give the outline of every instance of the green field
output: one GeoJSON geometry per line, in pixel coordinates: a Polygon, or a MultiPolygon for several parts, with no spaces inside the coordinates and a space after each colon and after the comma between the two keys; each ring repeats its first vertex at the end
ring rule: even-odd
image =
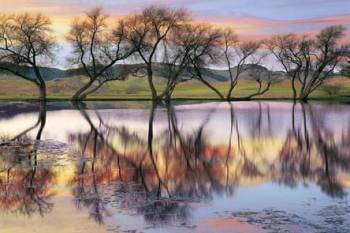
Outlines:
{"type": "MultiPolygon", "coordinates": [[[[140,78],[132,77],[125,81],[115,81],[105,84],[99,91],[88,97],[88,100],[119,99],[150,99],[150,93],[146,78],[140,78]]],[[[33,99],[37,99],[37,90],[35,86],[29,82],[21,79],[2,75],[0,78],[0,99],[4,100],[33,99]]],[[[316,91],[312,94],[311,98],[316,99],[320,99],[350,101],[350,79],[341,77],[336,77],[329,80],[316,91]]],[[[86,79],[80,78],[68,78],[66,79],[56,80],[47,82],[48,96],[48,100],[65,100],[70,99],[74,92],[82,86],[86,79]]],[[[174,92],[173,98],[178,99],[218,99],[217,95],[200,82],[196,80],[191,80],[178,85],[174,92]]],[[[273,84],[268,92],[261,96],[256,97],[255,99],[291,99],[292,93],[289,81],[286,80],[273,84]]],[[[234,92],[234,97],[240,97],[248,95],[255,92],[257,85],[254,81],[245,80],[239,82],[237,87],[234,92]]],[[[220,90],[225,96],[230,82],[225,82],[213,81],[212,84],[220,90]]],[[[165,79],[161,78],[154,78],[155,84],[158,91],[164,90],[165,85],[165,79]]]]}

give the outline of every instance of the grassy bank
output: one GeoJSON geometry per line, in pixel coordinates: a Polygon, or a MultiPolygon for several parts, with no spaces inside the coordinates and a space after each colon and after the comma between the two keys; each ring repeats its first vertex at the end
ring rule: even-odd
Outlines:
{"type": "MultiPolygon", "coordinates": [[[[125,81],[116,81],[108,83],[97,92],[87,98],[89,100],[149,100],[151,98],[146,79],[136,78],[131,78],[125,81]]],[[[0,78],[0,100],[33,100],[37,99],[37,90],[35,86],[24,80],[16,78],[0,78]]],[[[350,102],[350,79],[339,77],[329,80],[309,97],[315,100],[329,100],[350,102]]],[[[219,100],[218,96],[197,80],[192,80],[178,85],[174,92],[173,98],[177,100],[191,99],[196,100],[219,100]]],[[[48,100],[70,100],[75,91],[81,87],[86,80],[79,78],[72,78],[68,79],[58,80],[47,82],[48,96],[48,100]]],[[[256,97],[253,99],[268,100],[287,100],[292,98],[292,93],[289,81],[284,81],[273,84],[268,92],[261,96],[256,97]]],[[[255,92],[258,87],[254,81],[239,81],[238,85],[234,93],[234,97],[243,97],[255,92]]],[[[224,94],[227,93],[229,83],[214,81],[212,84],[224,94]]],[[[155,78],[155,84],[158,91],[164,90],[165,85],[165,80],[161,78],[155,78]]]]}

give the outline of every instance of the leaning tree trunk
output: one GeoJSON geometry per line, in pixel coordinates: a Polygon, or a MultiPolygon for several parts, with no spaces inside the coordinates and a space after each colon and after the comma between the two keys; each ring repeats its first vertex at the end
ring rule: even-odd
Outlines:
{"type": "Polygon", "coordinates": [[[97,86],[92,89],[88,91],[86,91],[80,95],[80,98],[83,100],[87,98],[87,96],[93,93],[99,89],[103,84],[103,82],[100,82],[97,86]]]}
{"type": "Polygon", "coordinates": [[[72,100],[77,101],[82,100],[85,98],[82,95],[85,91],[89,89],[90,85],[91,86],[94,81],[94,79],[90,79],[88,83],[86,84],[81,88],[73,95],[72,100]]]}
{"type": "Polygon", "coordinates": [[[35,82],[38,87],[40,95],[39,96],[39,100],[42,101],[46,101],[46,85],[45,81],[42,77],[42,76],[38,67],[34,66],[33,67],[36,76],[36,80],[35,82]]]}
{"type": "Polygon", "coordinates": [[[204,79],[200,73],[198,72],[200,71],[197,71],[197,75],[199,80],[210,89],[218,95],[221,100],[225,100],[225,98],[217,88],[216,88],[204,79]]]}
{"type": "Polygon", "coordinates": [[[272,83],[268,83],[266,86],[263,90],[261,90],[262,86],[261,82],[259,85],[259,87],[258,91],[246,97],[246,99],[250,100],[254,97],[262,95],[269,91],[271,84],[272,83]]]}
{"type": "Polygon", "coordinates": [[[227,95],[226,100],[229,101],[231,100],[232,93],[234,88],[233,88],[231,85],[227,95]]]}

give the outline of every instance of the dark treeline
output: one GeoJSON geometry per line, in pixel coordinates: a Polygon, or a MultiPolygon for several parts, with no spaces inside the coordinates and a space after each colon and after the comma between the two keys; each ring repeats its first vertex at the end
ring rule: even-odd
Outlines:
{"type": "MultiPolygon", "coordinates": [[[[79,67],[88,79],[76,92],[72,97],[73,100],[82,100],[96,91],[106,83],[111,81],[127,79],[130,75],[141,76],[147,79],[151,95],[153,100],[170,99],[178,84],[194,79],[206,86],[222,100],[243,99],[249,99],[266,93],[276,79],[275,75],[271,70],[254,68],[266,64],[267,57],[274,57],[278,66],[283,68],[286,77],[290,81],[294,99],[307,100],[312,93],[323,84],[325,80],[333,74],[335,70],[341,69],[343,74],[348,72],[349,46],[341,43],[345,35],[345,27],[340,25],[330,26],[320,31],[317,35],[312,37],[292,34],[274,36],[262,41],[240,41],[238,35],[230,28],[225,29],[217,28],[207,23],[196,23],[187,9],[166,8],[153,6],[115,21],[104,13],[101,8],[94,8],[81,17],[74,19],[66,39],[74,47],[69,59],[71,67],[79,67]],[[227,93],[223,93],[212,84],[206,77],[206,68],[218,65],[227,71],[229,82],[227,93]],[[255,92],[247,96],[233,97],[240,77],[247,69],[253,69],[252,80],[256,81],[257,86],[255,92]],[[162,75],[167,81],[164,90],[157,90],[154,81],[155,67],[161,67],[162,75]],[[137,64],[136,66],[115,66],[120,63],[137,64]]],[[[40,67],[47,65],[53,59],[53,55],[57,50],[57,44],[52,33],[50,19],[40,14],[36,15],[26,13],[14,15],[0,15],[0,69],[18,76],[35,84],[40,91],[40,100],[46,99],[46,86],[40,67]]]]}

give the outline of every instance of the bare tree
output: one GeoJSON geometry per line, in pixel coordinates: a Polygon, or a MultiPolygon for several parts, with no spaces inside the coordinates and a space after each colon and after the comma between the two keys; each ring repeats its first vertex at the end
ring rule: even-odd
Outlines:
{"type": "Polygon", "coordinates": [[[220,31],[207,24],[199,24],[187,23],[173,30],[162,44],[162,51],[160,61],[160,75],[167,79],[166,87],[158,97],[162,99],[165,98],[169,100],[172,95],[174,90],[178,84],[195,79],[203,83],[216,93],[220,98],[224,98],[220,91],[213,86],[207,79],[210,74],[207,69],[209,65],[218,61],[220,56],[219,47],[220,46],[219,42],[221,35],[220,31]]]}
{"type": "Polygon", "coordinates": [[[45,81],[40,71],[40,64],[44,64],[47,59],[53,57],[52,52],[55,46],[50,27],[51,23],[50,19],[40,14],[34,15],[23,13],[25,14],[11,15],[4,15],[0,16],[0,69],[6,71],[33,83],[40,89],[40,100],[46,100],[46,86],[45,81]]]}
{"type": "Polygon", "coordinates": [[[278,79],[277,74],[275,74],[273,70],[270,70],[266,68],[256,67],[258,68],[253,68],[252,67],[250,76],[252,80],[256,82],[258,86],[257,91],[247,96],[243,97],[243,99],[250,99],[254,97],[262,95],[269,91],[270,88],[273,83],[278,79]]]}
{"type": "Polygon", "coordinates": [[[167,84],[165,89],[159,97],[162,98],[170,99],[176,86],[181,83],[192,79],[192,75],[188,70],[194,68],[191,65],[191,58],[193,55],[198,39],[197,35],[194,33],[194,26],[190,24],[186,24],[181,27],[177,28],[170,33],[169,38],[163,42],[163,47],[161,69],[161,75],[166,78],[167,84]]]}
{"type": "Polygon", "coordinates": [[[341,26],[331,26],[324,29],[314,38],[310,38],[306,36],[299,37],[293,34],[275,37],[269,41],[268,46],[271,51],[282,65],[290,78],[291,78],[294,99],[298,98],[304,101],[308,99],[310,94],[314,92],[318,87],[322,85],[324,81],[332,75],[334,70],[349,52],[349,45],[341,45],[340,41],[344,36],[345,27],[341,26]],[[296,83],[300,84],[300,89],[298,94],[296,83]]]}
{"type": "Polygon", "coordinates": [[[332,75],[334,70],[347,53],[350,45],[341,45],[340,41],[344,36],[345,27],[341,26],[331,26],[324,29],[316,36],[315,40],[306,40],[302,41],[303,45],[302,46],[303,50],[302,51],[303,68],[299,78],[299,80],[302,85],[300,92],[299,98],[303,100],[307,100],[310,94],[318,88],[324,81],[326,79],[332,75]]]}
{"type": "Polygon", "coordinates": [[[164,99],[170,100],[174,90],[177,85],[178,84],[183,82],[189,80],[186,76],[187,72],[186,71],[188,67],[189,63],[189,54],[191,50],[191,47],[179,43],[178,39],[181,32],[182,34],[182,29],[178,30],[177,29],[175,34],[174,32],[170,39],[164,42],[163,50],[162,61],[160,65],[160,75],[167,80],[166,87],[159,96],[160,99],[166,98],[164,99]]]}
{"type": "Polygon", "coordinates": [[[294,101],[297,97],[296,83],[299,73],[302,68],[302,65],[298,58],[301,55],[300,40],[295,34],[288,34],[284,35],[275,36],[266,42],[268,48],[282,66],[287,75],[290,78],[293,94],[294,101]]]}
{"type": "Polygon", "coordinates": [[[221,44],[222,32],[218,29],[214,28],[210,25],[206,24],[201,24],[197,25],[193,24],[194,25],[188,25],[185,32],[179,36],[179,40],[183,40],[182,45],[183,47],[189,46],[191,49],[188,60],[189,62],[188,71],[193,79],[197,79],[218,95],[221,99],[225,99],[222,93],[213,85],[207,80],[206,76],[206,72],[209,65],[217,64],[220,59],[221,54],[219,49],[221,44]]]}
{"type": "Polygon", "coordinates": [[[114,71],[115,67],[114,66],[117,62],[125,60],[134,52],[134,48],[127,42],[127,37],[124,23],[121,19],[115,29],[108,27],[108,15],[104,14],[101,8],[95,8],[86,13],[85,17],[75,19],[71,26],[71,29],[67,38],[72,44],[74,49],[73,64],[77,64],[81,66],[85,74],[90,80],[74,94],[73,99],[76,100],[81,100],[101,87],[105,83],[109,81],[125,79],[127,74],[123,71],[114,71]],[[94,88],[93,84],[97,84],[94,88]]]}
{"type": "Polygon", "coordinates": [[[153,82],[154,69],[153,64],[158,61],[156,57],[159,49],[165,42],[168,38],[170,33],[174,30],[182,26],[182,25],[190,20],[188,12],[182,9],[175,9],[156,7],[152,6],[145,9],[140,13],[135,14],[127,18],[124,22],[128,32],[128,38],[130,42],[136,49],[137,54],[145,66],[148,82],[153,99],[159,99],[157,91],[153,82]]]}
{"type": "Polygon", "coordinates": [[[252,77],[258,84],[258,88],[257,92],[248,96],[239,98],[249,99],[254,96],[262,95],[269,90],[271,83],[268,72],[263,72],[257,68],[259,66],[266,55],[262,50],[262,43],[250,41],[246,42],[240,42],[237,36],[232,29],[226,29],[223,34],[224,48],[224,59],[227,67],[227,71],[229,75],[230,81],[230,86],[227,95],[227,100],[231,100],[234,91],[242,74],[248,71],[252,71],[252,77]],[[265,79],[267,83],[263,89],[263,83],[265,79]],[[264,74],[267,76],[265,77],[261,76],[264,74]]]}
{"type": "MultiPolygon", "coordinates": [[[[227,65],[229,75],[230,79],[230,87],[227,95],[227,99],[231,99],[231,96],[234,89],[237,84],[238,80],[238,77],[240,73],[238,67],[243,67],[238,65],[236,75],[233,74],[232,69],[232,61],[231,61],[233,56],[231,51],[229,50],[236,47],[239,41],[238,40],[238,36],[234,33],[232,29],[226,29],[223,34],[224,46],[224,54],[227,65]]],[[[244,56],[238,64],[239,65],[243,62],[245,62],[246,56],[244,56]]]]}

